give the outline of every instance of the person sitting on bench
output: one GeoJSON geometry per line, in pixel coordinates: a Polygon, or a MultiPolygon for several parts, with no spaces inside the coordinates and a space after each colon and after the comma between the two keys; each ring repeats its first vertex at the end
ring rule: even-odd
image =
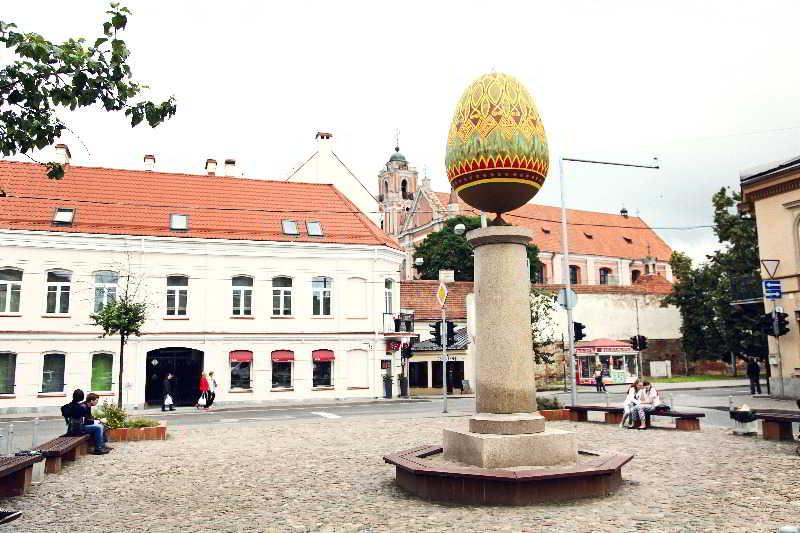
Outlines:
{"type": "Polygon", "coordinates": [[[112,448],[106,445],[105,425],[103,425],[104,419],[94,419],[92,413],[92,408],[96,406],[99,400],[99,396],[94,393],[88,393],[86,397],[85,401],[79,404],[82,419],[83,429],[91,435],[94,440],[95,445],[94,454],[99,455],[108,453],[112,448]]]}

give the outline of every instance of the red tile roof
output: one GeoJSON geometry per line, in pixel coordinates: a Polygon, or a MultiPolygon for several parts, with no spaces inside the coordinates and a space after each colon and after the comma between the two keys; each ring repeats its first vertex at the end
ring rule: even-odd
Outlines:
{"type": "MultiPolygon", "coordinates": [[[[414,309],[415,319],[432,320],[441,318],[441,311],[436,298],[436,292],[439,282],[435,280],[412,280],[400,282],[400,300],[402,309],[414,309]]],[[[642,276],[648,280],[629,286],[597,285],[572,285],[573,290],[579,294],[614,294],[665,295],[671,292],[672,284],[658,274],[642,276]]],[[[446,309],[448,318],[453,318],[459,320],[466,320],[466,295],[473,292],[473,282],[456,282],[447,284],[449,292],[446,309]]],[[[534,285],[534,287],[551,292],[557,292],[564,285],[534,285]]]]}
{"type": "Polygon", "coordinates": [[[399,244],[377,227],[332,185],[300,183],[214,176],[125,170],[67,165],[63,180],[47,179],[45,167],[39,164],[5,161],[0,162],[0,228],[9,229],[91,233],[269,241],[314,242],[351,244],[384,245],[399,249],[399,244]],[[74,223],[70,226],[53,226],[52,221],[55,208],[75,208],[74,223]],[[170,231],[169,218],[172,213],[188,215],[189,231],[170,231]],[[298,221],[300,234],[294,236],[282,234],[281,221],[285,219],[298,221]],[[319,221],[325,237],[309,237],[304,221],[319,221]]]}
{"type": "MultiPolygon", "coordinates": [[[[669,261],[672,252],[671,248],[639,217],[623,217],[622,215],[580,210],[568,209],[567,214],[570,253],[589,255],[625,258],[638,260],[650,255],[662,261],[669,261]]],[[[533,242],[543,252],[561,252],[561,211],[559,207],[540,205],[530,203],[503,215],[503,219],[512,224],[529,228],[534,232],[533,242]]],[[[477,211],[459,200],[462,214],[477,215],[477,211]]],[[[436,193],[441,201],[447,203],[450,193],[436,193]]]]}

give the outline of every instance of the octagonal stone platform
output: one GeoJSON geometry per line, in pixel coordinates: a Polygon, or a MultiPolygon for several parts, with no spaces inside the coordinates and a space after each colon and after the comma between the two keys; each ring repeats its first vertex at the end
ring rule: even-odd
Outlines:
{"type": "Polygon", "coordinates": [[[577,460],[577,448],[573,433],[555,429],[546,429],[538,433],[524,434],[485,434],[445,429],[443,447],[445,459],[485,468],[512,467],[522,465],[550,466],[557,465],[574,465],[577,460]]]}

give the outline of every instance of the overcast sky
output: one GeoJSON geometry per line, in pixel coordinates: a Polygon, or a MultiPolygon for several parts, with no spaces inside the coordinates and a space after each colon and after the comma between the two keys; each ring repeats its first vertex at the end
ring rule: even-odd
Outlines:
{"type": "MultiPolygon", "coordinates": [[[[568,207],[614,212],[624,205],[654,227],[711,224],[710,195],[722,186],[737,187],[740,169],[800,155],[800,41],[796,36],[800,1],[671,1],[433,2],[242,2],[182,2],[126,1],[134,12],[124,36],[131,48],[134,77],[151,85],[151,98],[177,97],[178,113],[166,126],[130,128],[123,116],[85,111],[64,115],[81,140],[67,136],[75,164],[141,169],[143,154],[155,153],[160,171],[201,172],[206,158],[236,158],[247,176],[281,179],[313,152],[315,131],[333,131],[337,154],[369,188],[376,189],[376,176],[392,152],[398,128],[401,150],[422,175],[425,167],[437,190],[449,190],[444,167],[445,140],[453,109],[465,87],[477,76],[493,69],[514,75],[528,87],[539,107],[551,145],[551,172],[536,202],[558,205],[557,156],[646,163],[659,156],[661,170],[617,169],[566,163],[568,207]]],[[[73,36],[97,37],[107,3],[100,1],[67,2],[18,0],[4,2],[1,18],[57,41],[73,36]]],[[[717,247],[711,230],[657,230],[674,247],[699,259],[717,247]]]]}

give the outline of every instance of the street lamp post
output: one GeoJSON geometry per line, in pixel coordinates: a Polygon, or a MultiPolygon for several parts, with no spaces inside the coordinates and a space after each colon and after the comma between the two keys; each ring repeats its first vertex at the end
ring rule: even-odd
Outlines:
{"type": "MultiPolygon", "coordinates": [[[[658,158],[654,158],[654,165],[642,165],[594,160],[559,157],[559,176],[561,199],[562,243],[562,274],[567,295],[571,289],[571,284],[569,268],[569,253],[567,223],[567,214],[565,204],[565,174],[563,168],[563,162],[568,161],[581,163],[651,169],[659,169],[658,158]]],[[[571,388],[571,405],[577,405],[577,388],[575,370],[574,331],[574,324],[571,306],[567,306],[567,328],[568,348],[571,388]]]]}

